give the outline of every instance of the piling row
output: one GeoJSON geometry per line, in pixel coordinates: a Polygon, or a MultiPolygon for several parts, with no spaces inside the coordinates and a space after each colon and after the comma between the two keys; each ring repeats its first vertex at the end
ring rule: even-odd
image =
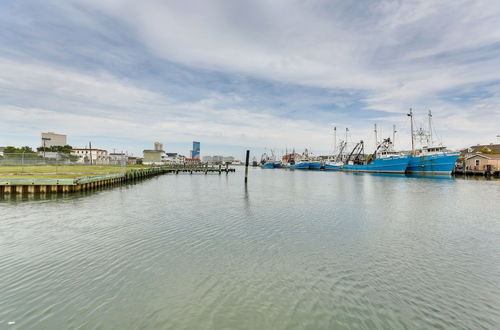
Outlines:
{"type": "Polygon", "coordinates": [[[228,173],[236,170],[227,168],[201,167],[161,167],[156,167],[136,169],[131,169],[121,173],[112,174],[79,178],[0,178],[0,195],[27,194],[51,194],[68,193],[88,191],[100,188],[107,187],[143,179],[162,174],[171,173],[177,174],[182,173],[202,173],[206,174],[214,172],[220,174],[224,172],[228,173]]]}
{"type": "Polygon", "coordinates": [[[456,175],[473,176],[483,176],[488,178],[489,177],[494,177],[499,178],[500,176],[500,171],[498,170],[474,170],[466,169],[468,170],[459,169],[455,169],[452,173],[456,175]]]}

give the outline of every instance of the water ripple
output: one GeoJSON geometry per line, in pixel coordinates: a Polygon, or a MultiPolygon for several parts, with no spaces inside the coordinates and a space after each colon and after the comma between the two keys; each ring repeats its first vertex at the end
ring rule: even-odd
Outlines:
{"type": "Polygon", "coordinates": [[[490,215],[500,213],[500,205],[492,200],[500,191],[498,184],[461,181],[420,180],[413,178],[314,172],[252,170],[250,185],[244,189],[240,172],[226,176],[164,176],[129,186],[103,190],[93,194],[55,199],[0,203],[0,329],[60,329],[222,329],[421,329],[438,328],[497,329],[500,323],[500,223],[490,215]]]}

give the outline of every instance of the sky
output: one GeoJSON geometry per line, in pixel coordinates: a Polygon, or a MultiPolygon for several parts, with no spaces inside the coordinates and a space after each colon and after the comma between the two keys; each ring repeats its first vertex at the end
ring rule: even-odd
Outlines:
{"type": "Polygon", "coordinates": [[[138,1],[134,0],[65,0],[25,1],[1,0],[0,5],[0,146],[40,145],[40,133],[49,131],[68,135],[68,144],[80,148],[92,141],[92,146],[140,155],[156,141],[163,142],[166,151],[188,155],[193,140],[201,141],[202,155],[219,154],[242,158],[247,148],[255,155],[273,148],[277,153],[293,148],[298,151],[308,148],[317,154],[329,153],[333,144],[333,128],[337,126],[338,138],[344,137],[347,126],[349,141],[364,140],[368,150],[374,146],[373,124],[377,124],[379,138],[392,136],[392,126],[397,125],[396,148],[408,150],[410,143],[410,126],[407,114],[409,107],[414,110],[416,127],[425,126],[427,110],[432,109],[436,140],[452,149],[499,141],[500,123],[500,2],[477,0],[410,1],[264,0],[245,1],[229,0],[138,1]]]}

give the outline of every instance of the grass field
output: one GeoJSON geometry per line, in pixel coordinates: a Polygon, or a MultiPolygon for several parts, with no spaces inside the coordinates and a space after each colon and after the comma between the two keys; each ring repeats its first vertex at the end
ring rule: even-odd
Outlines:
{"type": "Polygon", "coordinates": [[[95,176],[107,174],[118,173],[124,170],[150,167],[145,165],[130,165],[123,168],[121,166],[101,165],[94,165],[90,166],[82,165],[75,165],[53,166],[44,165],[40,166],[0,166],[0,177],[10,177],[8,178],[17,177],[52,177],[69,178],[80,177],[95,176]]]}

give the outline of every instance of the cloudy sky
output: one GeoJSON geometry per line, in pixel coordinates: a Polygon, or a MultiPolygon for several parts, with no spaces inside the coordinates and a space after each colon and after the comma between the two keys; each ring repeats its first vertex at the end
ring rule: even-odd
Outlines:
{"type": "Polygon", "coordinates": [[[397,147],[406,148],[409,144],[409,123],[405,114],[412,106],[418,126],[425,121],[426,112],[432,108],[438,140],[452,148],[497,141],[500,128],[500,1],[417,1],[343,1],[329,0],[177,1],[97,0],[25,1],[3,0],[0,4],[0,145],[38,145],[40,131],[52,131],[67,134],[70,145],[83,146],[91,140],[94,146],[139,153],[157,140],[163,142],[168,150],[187,154],[192,140],[201,141],[203,154],[217,153],[241,157],[246,147],[260,153],[264,148],[310,148],[317,153],[327,152],[332,146],[332,128],[350,129],[349,140],[363,139],[373,145],[373,124],[377,123],[383,136],[390,136],[393,124],[397,125],[397,147]]]}

